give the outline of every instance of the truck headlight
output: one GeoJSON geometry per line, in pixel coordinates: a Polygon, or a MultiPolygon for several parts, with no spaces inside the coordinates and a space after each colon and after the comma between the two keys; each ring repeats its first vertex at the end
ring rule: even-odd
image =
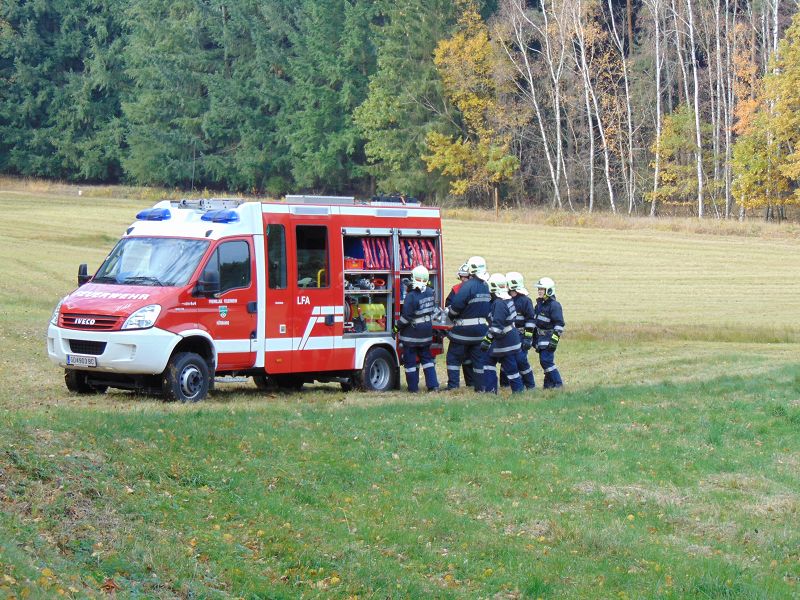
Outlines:
{"type": "Polygon", "coordinates": [[[155,322],[159,315],[161,310],[161,305],[153,304],[144,307],[136,311],[126,320],[121,329],[123,330],[134,329],[146,329],[154,326],[155,322]]]}
{"type": "Polygon", "coordinates": [[[52,316],[51,314],[50,324],[54,325],[58,325],[58,322],[60,310],[65,298],[62,298],[57,304],[53,311],[52,316]]]}

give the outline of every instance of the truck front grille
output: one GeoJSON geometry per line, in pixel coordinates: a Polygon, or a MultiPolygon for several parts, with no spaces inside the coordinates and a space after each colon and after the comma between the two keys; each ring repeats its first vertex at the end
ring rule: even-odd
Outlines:
{"type": "Polygon", "coordinates": [[[70,348],[73,353],[98,356],[102,354],[106,347],[106,342],[82,340],[70,339],[69,342],[70,348]]]}
{"type": "Polygon", "coordinates": [[[85,330],[112,330],[116,328],[120,320],[120,316],[110,315],[76,314],[77,313],[62,313],[60,317],[61,326],[65,328],[85,330]]]}

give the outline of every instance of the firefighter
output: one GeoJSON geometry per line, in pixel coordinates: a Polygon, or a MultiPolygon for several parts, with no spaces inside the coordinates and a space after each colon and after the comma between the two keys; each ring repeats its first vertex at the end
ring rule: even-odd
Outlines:
{"type": "Polygon", "coordinates": [[[513,394],[521,392],[524,388],[520,374],[517,368],[517,362],[516,358],[521,346],[520,338],[515,325],[516,313],[514,302],[509,295],[505,275],[496,272],[490,278],[488,284],[492,299],[490,321],[487,333],[481,343],[481,349],[489,354],[484,368],[485,378],[485,391],[497,393],[498,386],[496,366],[499,362],[507,377],[513,394]]]}
{"type": "Polygon", "coordinates": [[[432,335],[432,319],[437,310],[433,290],[428,286],[429,273],[426,267],[419,265],[412,270],[410,288],[403,303],[400,317],[393,327],[393,332],[399,335],[399,339],[403,346],[403,362],[409,392],[418,393],[419,381],[418,360],[424,373],[426,386],[429,391],[437,391],[439,387],[434,359],[431,353],[432,335]]]}
{"type": "Polygon", "coordinates": [[[534,374],[528,358],[528,352],[533,346],[535,327],[535,317],[533,303],[525,286],[523,276],[517,272],[508,272],[506,276],[509,293],[514,303],[516,311],[516,320],[515,324],[521,341],[521,347],[516,357],[517,367],[526,390],[531,390],[535,388],[534,374]]]}
{"type": "Polygon", "coordinates": [[[491,296],[486,281],[488,277],[485,260],[479,256],[472,256],[467,262],[468,279],[462,283],[452,298],[448,310],[448,315],[453,322],[453,326],[448,333],[449,345],[446,358],[448,377],[447,390],[459,388],[460,370],[466,360],[470,360],[472,365],[474,390],[479,392],[484,390],[483,354],[481,350],[481,342],[484,338],[488,328],[487,317],[489,313],[491,296]]]}
{"type": "Polygon", "coordinates": [[[555,298],[555,283],[550,277],[542,277],[536,284],[538,296],[534,310],[536,329],[536,351],[539,355],[540,364],[544,372],[543,388],[547,389],[562,387],[563,383],[559,372],[555,364],[554,355],[565,326],[561,304],[555,298]]]}
{"type": "MultiPolygon", "coordinates": [[[[445,301],[445,309],[449,308],[453,298],[460,288],[469,278],[469,274],[468,263],[464,263],[457,271],[457,277],[460,281],[453,286],[445,301]]],[[[474,382],[472,364],[471,358],[467,357],[462,363],[462,368],[464,379],[465,387],[474,387],[474,382]]],[[[454,343],[451,341],[448,348],[448,356],[449,356],[454,343]]],[[[447,358],[447,364],[453,362],[447,358]]]]}

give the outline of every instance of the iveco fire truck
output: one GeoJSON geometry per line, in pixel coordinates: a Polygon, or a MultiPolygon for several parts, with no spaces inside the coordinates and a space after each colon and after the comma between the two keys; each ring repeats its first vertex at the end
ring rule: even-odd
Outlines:
{"type": "Polygon", "coordinates": [[[288,196],[282,203],[223,199],[163,201],[140,213],[92,277],[84,264],[78,270],[78,288],[57,304],[48,329],[47,346],[50,359],[65,369],[66,388],[79,394],[104,393],[109,387],[161,393],[165,398],[191,402],[203,399],[223,376],[252,376],[258,388],[296,388],[315,381],[340,383],[344,389],[389,390],[399,388],[399,359],[391,324],[398,317],[411,269],[420,264],[428,267],[439,307],[442,301],[442,240],[440,211],[401,198],[362,202],[350,197],[288,196]]]}

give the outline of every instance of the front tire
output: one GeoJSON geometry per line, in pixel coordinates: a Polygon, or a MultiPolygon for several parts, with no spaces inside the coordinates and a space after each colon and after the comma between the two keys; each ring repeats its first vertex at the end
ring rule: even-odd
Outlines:
{"type": "Polygon", "coordinates": [[[178,400],[182,402],[197,402],[204,399],[207,395],[210,387],[210,377],[208,365],[202,357],[194,353],[183,352],[174,354],[162,376],[162,390],[164,397],[167,401],[178,400]]]}
{"type": "Polygon", "coordinates": [[[67,388],[70,392],[83,395],[96,394],[104,394],[109,386],[103,385],[94,385],[89,383],[87,372],[69,369],[65,369],[64,379],[67,388]]]}
{"type": "Polygon", "coordinates": [[[367,391],[384,392],[394,390],[399,379],[399,374],[395,359],[389,351],[384,348],[371,348],[367,353],[364,363],[363,368],[359,373],[357,378],[360,388],[367,391]]]}

